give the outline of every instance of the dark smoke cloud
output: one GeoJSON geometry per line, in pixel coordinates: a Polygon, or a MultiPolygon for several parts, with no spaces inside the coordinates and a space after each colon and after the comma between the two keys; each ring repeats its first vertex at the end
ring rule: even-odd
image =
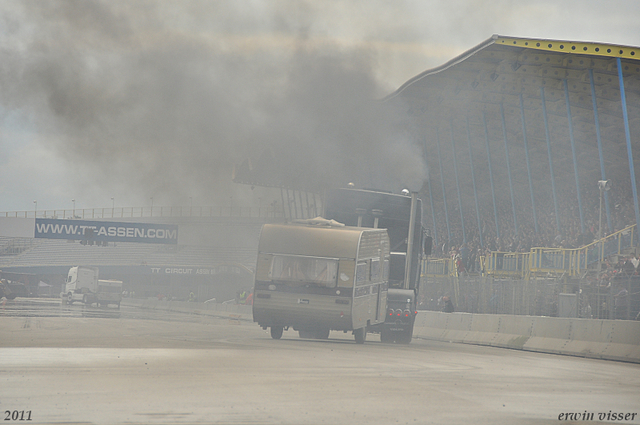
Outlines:
{"type": "Polygon", "coordinates": [[[196,197],[204,204],[231,197],[238,187],[231,182],[232,165],[250,157],[257,161],[267,151],[273,156],[285,182],[302,182],[316,189],[355,182],[359,185],[394,190],[410,185],[419,187],[426,175],[418,142],[405,130],[399,131],[400,116],[377,100],[390,91],[376,80],[377,55],[373,49],[341,47],[331,41],[308,37],[315,24],[311,3],[252,3],[255,9],[241,9],[238,2],[191,2],[36,1],[21,3],[13,16],[5,19],[6,27],[20,42],[2,50],[2,102],[5,110],[22,110],[39,130],[55,135],[48,140],[68,163],[59,165],[76,169],[89,186],[127,191],[129,198],[153,196],[167,203],[185,202],[186,197],[196,197]]]}

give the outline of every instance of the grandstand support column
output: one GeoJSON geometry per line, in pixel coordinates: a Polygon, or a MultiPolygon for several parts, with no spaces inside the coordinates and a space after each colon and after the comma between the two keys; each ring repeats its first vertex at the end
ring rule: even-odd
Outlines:
{"type": "Polygon", "coordinates": [[[285,190],[287,202],[290,212],[290,217],[292,220],[297,218],[297,214],[296,210],[295,199],[291,194],[289,188],[286,188],[285,190]]]}
{"type": "MultiPolygon", "coordinates": [[[[477,188],[476,190],[475,172],[473,162],[473,155],[471,145],[471,140],[469,124],[469,119],[467,115],[466,119],[467,141],[468,143],[469,155],[471,171],[473,187],[477,221],[479,238],[480,238],[480,245],[484,248],[482,229],[479,206],[477,188]]],[[[490,165],[489,162],[489,169],[491,170],[490,165]]],[[[491,172],[490,170],[490,176],[491,172]]],[[[492,187],[493,190],[493,184],[492,187]]]]}
{"type": "MultiPolygon", "coordinates": [[[[281,197],[281,199],[283,207],[283,215],[285,219],[285,223],[287,221],[286,208],[291,207],[287,204],[285,204],[284,193],[284,188],[282,187],[280,187],[281,197]]],[[[289,211],[289,217],[291,217],[291,213],[289,211]]]]}
{"type": "Polygon", "coordinates": [[[509,184],[511,200],[514,223],[515,234],[518,235],[517,214],[516,216],[515,198],[513,186],[510,164],[506,126],[503,104],[501,102],[500,107],[502,129],[505,148],[506,164],[509,184]]]}
{"type": "Polygon", "coordinates": [[[452,295],[454,298],[454,304],[457,306],[461,305],[460,304],[460,300],[459,289],[460,281],[459,283],[460,276],[456,273],[450,278],[452,279],[451,284],[452,282],[452,295]]]}
{"type": "Polygon", "coordinates": [[[528,146],[524,108],[523,95],[521,94],[519,95],[521,118],[522,128],[524,147],[528,176],[528,180],[532,207],[532,211],[535,231],[536,235],[539,234],[539,230],[536,212],[535,200],[534,195],[533,185],[531,173],[531,169],[528,146]]]}
{"type": "MultiPolygon", "coordinates": [[[[298,217],[303,219],[308,218],[305,214],[305,213],[302,196],[302,190],[298,190],[298,199],[300,206],[300,217],[298,217]]],[[[294,193],[294,198],[295,196],[295,191],[294,193]]]]}
{"type": "MultiPolygon", "coordinates": [[[[591,92],[594,115],[597,145],[598,145],[599,156],[601,172],[601,180],[606,180],[604,160],[603,155],[602,142],[599,122],[599,118],[593,71],[592,69],[589,69],[589,73],[591,92]]],[[[607,223],[609,231],[613,231],[613,227],[611,221],[611,216],[609,206],[608,194],[605,191],[604,196],[604,200],[607,219],[607,223]]]]}
{"type": "Polygon", "coordinates": [[[436,247],[438,244],[437,226],[436,223],[434,203],[430,176],[428,160],[427,144],[427,140],[425,135],[424,142],[424,158],[427,171],[427,182],[428,186],[430,203],[432,220],[433,224],[433,229],[434,243],[436,247]]]}
{"type": "MultiPolygon", "coordinates": [[[[496,227],[496,237],[501,238],[499,226],[497,208],[495,190],[492,168],[491,156],[490,149],[488,128],[486,120],[485,112],[483,110],[482,114],[486,145],[489,173],[492,196],[494,214],[494,218],[496,227]]],[[[480,222],[477,226],[481,227],[480,222]]]]}
{"type": "Polygon", "coordinates": [[[314,216],[316,217],[320,215],[321,215],[318,210],[318,202],[317,195],[314,193],[312,193],[313,204],[314,216]]]}
{"type": "MultiPolygon", "coordinates": [[[[301,218],[298,212],[298,205],[296,199],[296,189],[291,189],[291,198],[289,202],[292,202],[293,204],[293,209],[295,212],[295,217],[296,219],[301,218]]],[[[287,189],[287,194],[289,198],[289,193],[287,189]]]]}
{"type": "Polygon", "coordinates": [[[463,237],[463,243],[467,242],[466,238],[466,234],[462,204],[459,177],[457,162],[457,159],[454,133],[453,122],[451,119],[450,124],[451,137],[452,155],[453,153],[454,170],[456,181],[459,209],[460,214],[463,237]]]}
{"type": "Polygon", "coordinates": [[[293,220],[297,218],[297,214],[295,202],[295,197],[292,196],[289,188],[285,188],[286,198],[290,214],[290,219],[293,220]]]}
{"type": "Polygon", "coordinates": [[[449,243],[451,239],[451,233],[450,229],[447,202],[446,193],[444,181],[445,181],[443,171],[443,163],[440,150],[439,130],[436,127],[436,136],[437,148],[438,160],[440,168],[441,185],[443,194],[443,201],[444,205],[445,219],[447,230],[447,243],[449,243]]]}
{"type": "Polygon", "coordinates": [[[544,87],[540,87],[542,109],[545,129],[545,134],[548,152],[548,157],[549,161],[552,190],[556,223],[558,233],[562,232],[561,231],[556,191],[554,171],[553,170],[552,155],[550,137],[548,118],[546,108],[546,104],[544,92],[544,87]]]}
{"type": "Polygon", "coordinates": [[[297,205],[295,195],[295,189],[291,189],[291,194],[289,189],[287,187],[286,191],[287,197],[287,201],[290,206],[291,210],[291,219],[295,219],[299,218],[297,209],[297,205]]]}
{"type": "Polygon", "coordinates": [[[309,201],[308,191],[305,190],[305,194],[306,210],[306,214],[308,218],[312,218],[318,216],[312,216],[311,213],[311,207],[309,201]]]}
{"type": "MultiPolygon", "coordinates": [[[[638,204],[638,197],[636,183],[635,181],[636,177],[634,169],[632,150],[628,114],[622,69],[620,57],[616,58],[617,62],[618,75],[619,81],[621,100],[627,147],[631,182],[632,187],[636,220],[636,225],[640,224],[640,212],[638,204]]],[[[640,246],[640,238],[637,232],[638,243],[640,246]]]]}
{"type": "Polygon", "coordinates": [[[580,187],[579,182],[578,165],[576,153],[574,136],[573,132],[572,117],[570,105],[567,79],[564,79],[563,82],[566,106],[567,109],[568,125],[573,161],[578,203],[581,229],[581,233],[585,235],[585,228],[583,214],[583,209],[581,199],[580,187]]]}

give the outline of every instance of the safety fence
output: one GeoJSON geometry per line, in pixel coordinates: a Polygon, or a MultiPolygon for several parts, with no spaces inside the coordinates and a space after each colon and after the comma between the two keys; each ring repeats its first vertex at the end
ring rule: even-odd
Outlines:
{"type": "Polygon", "coordinates": [[[640,313],[640,276],[636,275],[629,276],[621,275],[610,280],[602,281],[595,279],[579,279],[567,282],[552,278],[522,279],[514,279],[491,276],[465,276],[428,277],[423,275],[419,297],[419,308],[423,310],[441,311],[444,305],[442,298],[446,296],[451,298],[457,311],[471,313],[521,315],[632,320],[636,319],[640,313]]]}

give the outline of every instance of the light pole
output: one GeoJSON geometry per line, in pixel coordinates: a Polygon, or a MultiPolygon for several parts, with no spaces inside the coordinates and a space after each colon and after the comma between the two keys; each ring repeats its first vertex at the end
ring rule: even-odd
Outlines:
{"type": "Polygon", "coordinates": [[[34,209],[34,218],[37,218],[37,200],[34,200],[33,203],[35,204],[34,209]]]}
{"type": "Polygon", "coordinates": [[[604,253],[602,241],[602,208],[603,192],[610,189],[610,180],[598,180],[598,185],[600,192],[599,215],[599,224],[598,237],[599,251],[598,272],[598,276],[600,275],[602,262],[604,253]]]}
{"type": "Polygon", "coordinates": [[[115,205],[114,197],[111,197],[112,205],[112,218],[114,217],[114,213],[115,205]]]}
{"type": "Polygon", "coordinates": [[[75,199],[72,199],[73,207],[72,218],[75,219],[75,199]]]}

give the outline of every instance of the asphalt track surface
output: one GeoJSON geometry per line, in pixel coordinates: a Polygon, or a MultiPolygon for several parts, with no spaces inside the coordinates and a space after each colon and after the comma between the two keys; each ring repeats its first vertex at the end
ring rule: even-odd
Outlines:
{"type": "Polygon", "coordinates": [[[506,424],[607,423],[606,414],[612,413],[628,415],[615,422],[640,424],[640,365],[635,364],[414,339],[411,345],[381,344],[377,335],[369,335],[364,345],[356,345],[352,335],[333,331],[328,340],[301,339],[291,329],[278,341],[252,322],[181,313],[162,312],[124,305],[120,309],[61,305],[58,300],[19,300],[0,306],[0,411],[3,423],[60,424],[324,424],[506,424]],[[580,414],[580,421],[557,419],[564,413],[580,414]]]}

